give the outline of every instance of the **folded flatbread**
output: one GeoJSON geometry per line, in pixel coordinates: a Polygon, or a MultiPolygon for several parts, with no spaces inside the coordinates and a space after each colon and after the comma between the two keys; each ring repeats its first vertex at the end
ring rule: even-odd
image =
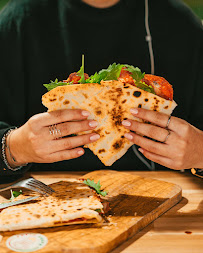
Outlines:
{"type": "Polygon", "coordinates": [[[91,114],[88,118],[98,121],[98,125],[96,129],[88,132],[95,132],[100,135],[100,139],[97,141],[86,145],[106,166],[110,166],[117,160],[124,155],[133,144],[133,143],[124,138],[124,134],[130,131],[121,126],[124,119],[135,119],[130,112],[130,108],[135,107],[158,111],[170,115],[177,104],[173,101],[167,100],[158,96],[138,88],[132,85],[118,81],[113,80],[111,81],[101,81],[101,84],[93,83],[77,84],[57,87],[43,95],[42,100],[43,105],[47,107],[49,112],[62,109],[83,109],[88,110],[91,114]]]}
{"type": "MultiPolygon", "coordinates": [[[[0,213],[0,231],[11,231],[15,230],[59,226],[77,224],[95,223],[99,223],[103,221],[103,217],[98,213],[103,211],[103,205],[100,199],[95,192],[79,180],[74,179],[70,179],[67,181],[62,181],[49,185],[56,191],[50,196],[44,197],[40,197],[35,200],[22,204],[10,207],[3,209],[0,213]]],[[[33,195],[33,193],[28,193],[28,192],[18,196],[15,200],[23,199],[33,195]]]]}

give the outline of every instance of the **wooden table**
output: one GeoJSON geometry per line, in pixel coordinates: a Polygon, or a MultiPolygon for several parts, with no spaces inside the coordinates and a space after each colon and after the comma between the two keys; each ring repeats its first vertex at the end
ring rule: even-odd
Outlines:
{"type": "MultiPolygon", "coordinates": [[[[183,197],[182,201],[136,235],[111,252],[116,253],[123,252],[127,253],[132,252],[157,253],[161,252],[162,253],[182,253],[180,252],[189,253],[198,253],[203,252],[203,180],[190,174],[190,172],[183,173],[174,171],[159,171],[154,172],[139,171],[135,172],[128,172],[137,175],[157,179],[177,184],[181,186],[183,190],[183,197]]],[[[34,172],[30,174],[38,179],[42,178],[45,176],[49,178],[57,178],[61,179],[69,177],[79,177],[86,172],[34,172]]]]}

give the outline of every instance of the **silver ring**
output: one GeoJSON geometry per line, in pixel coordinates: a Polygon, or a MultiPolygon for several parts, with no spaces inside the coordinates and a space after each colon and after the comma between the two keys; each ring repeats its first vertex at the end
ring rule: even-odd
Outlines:
{"type": "Polygon", "coordinates": [[[168,129],[165,129],[169,132],[168,133],[165,139],[162,143],[166,143],[166,142],[169,137],[171,133],[172,132],[168,129]]]}
{"type": "Polygon", "coordinates": [[[50,135],[53,135],[52,125],[49,126],[49,131],[50,135]]]}
{"type": "Polygon", "coordinates": [[[60,129],[57,128],[57,124],[53,124],[55,125],[50,125],[49,128],[49,132],[51,136],[52,134],[55,140],[61,138],[61,133],[60,129]]]}
{"type": "Polygon", "coordinates": [[[170,123],[171,117],[171,116],[170,114],[165,128],[166,129],[168,129],[170,123]]]}

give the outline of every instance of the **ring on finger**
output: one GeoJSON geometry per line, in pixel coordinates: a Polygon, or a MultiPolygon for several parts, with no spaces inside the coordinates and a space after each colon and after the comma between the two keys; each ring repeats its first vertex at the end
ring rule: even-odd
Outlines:
{"type": "Polygon", "coordinates": [[[166,142],[168,139],[171,133],[172,132],[168,129],[165,129],[169,132],[168,133],[165,139],[162,143],[166,143],[166,142]]]}
{"type": "Polygon", "coordinates": [[[168,129],[170,123],[171,117],[171,116],[170,114],[165,128],[166,129],[168,129]]]}
{"type": "Polygon", "coordinates": [[[55,140],[61,138],[61,133],[60,129],[57,128],[57,124],[53,124],[55,125],[50,125],[49,128],[49,132],[51,136],[52,134],[55,140]]]}

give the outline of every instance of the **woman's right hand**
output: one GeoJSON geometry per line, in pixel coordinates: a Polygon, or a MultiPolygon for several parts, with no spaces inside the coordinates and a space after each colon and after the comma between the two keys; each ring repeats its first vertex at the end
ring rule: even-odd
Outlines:
{"type": "Polygon", "coordinates": [[[69,136],[69,135],[93,129],[97,127],[97,122],[93,120],[86,120],[90,112],[78,109],[67,109],[63,110],[59,110],[51,112],[47,112],[35,115],[28,120],[25,124],[12,133],[9,140],[11,153],[18,163],[14,165],[10,159],[9,162],[11,166],[15,166],[27,163],[49,163],[76,158],[84,154],[84,149],[79,147],[95,141],[101,137],[98,134],[94,133],[77,136],[69,136]],[[50,126],[55,125],[60,135],[51,134],[50,126]],[[64,137],[56,139],[55,137],[64,137]]]}

